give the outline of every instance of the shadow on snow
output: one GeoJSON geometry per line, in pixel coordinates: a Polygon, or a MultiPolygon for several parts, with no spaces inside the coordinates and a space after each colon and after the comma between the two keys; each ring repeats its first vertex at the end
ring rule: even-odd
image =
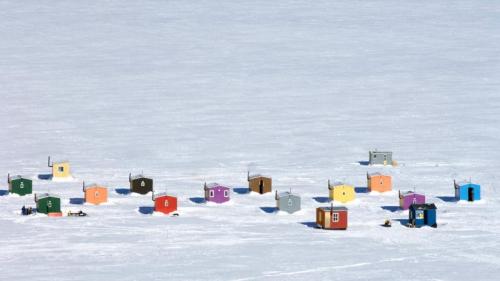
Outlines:
{"type": "Polygon", "coordinates": [[[0,196],[4,196],[8,194],[10,192],[7,190],[0,190],[0,196]]]}
{"type": "Polygon", "coordinates": [[[126,188],[116,188],[115,191],[118,194],[122,195],[126,195],[130,194],[130,189],[126,188]]]}
{"type": "Polygon", "coordinates": [[[368,166],[369,165],[369,161],[358,161],[359,164],[363,166],[368,166]]]}
{"type": "Polygon", "coordinates": [[[314,228],[316,229],[318,228],[316,222],[300,222],[300,224],[304,225],[310,228],[314,228]]]}
{"type": "Polygon", "coordinates": [[[51,180],[52,178],[52,174],[39,174],[38,177],[38,179],[43,180],[51,180]]]}
{"type": "Polygon", "coordinates": [[[200,197],[192,197],[188,199],[190,200],[190,201],[197,204],[201,204],[206,202],[205,199],[206,198],[200,197]]]}
{"type": "Polygon", "coordinates": [[[443,201],[446,202],[457,202],[456,198],[452,196],[439,196],[436,198],[438,198],[443,201]]]}
{"type": "Polygon", "coordinates": [[[368,193],[368,187],[355,187],[355,192],[358,193],[368,193]]]}
{"type": "Polygon", "coordinates": [[[153,214],[154,210],[154,207],[148,206],[143,206],[139,207],[139,212],[142,214],[148,215],[149,214],[153,214]]]}
{"type": "Polygon", "coordinates": [[[399,206],[381,206],[382,209],[392,212],[395,212],[401,209],[400,208],[399,206]]]}
{"type": "Polygon", "coordinates": [[[84,198],[70,198],[70,204],[82,205],[84,202],[84,198]]]}
{"type": "Polygon", "coordinates": [[[233,191],[238,194],[245,194],[249,193],[249,189],[245,187],[245,188],[240,187],[237,187],[233,188],[233,191]]]}
{"type": "Polygon", "coordinates": [[[260,207],[260,209],[266,213],[273,213],[277,211],[277,208],[275,207],[260,207]]]}
{"type": "Polygon", "coordinates": [[[313,199],[319,203],[328,203],[330,202],[329,197],[313,197],[313,199]]]}

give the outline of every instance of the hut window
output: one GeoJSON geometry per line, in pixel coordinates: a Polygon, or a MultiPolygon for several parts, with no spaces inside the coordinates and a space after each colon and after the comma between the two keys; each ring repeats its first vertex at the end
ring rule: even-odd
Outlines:
{"type": "Polygon", "coordinates": [[[377,155],[375,154],[374,153],[373,158],[377,158],[377,155]]]}
{"type": "Polygon", "coordinates": [[[64,168],[65,167],[62,166],[58,167],[58,171],[61,172],[65,171],[64,170],[64,168]]]}
{"type": "Polygon", "coordinates": [[[334,222],[338,222],[339,220],[339,213],[333,213],[332,220],[334,222]]]}
{"type": "Polygon", "coordinates": [[[141,187],[145,187],[145,181],[141,181],[141,187]]]}
{"type": "Polygon", "coordinates": [[[164,203],[164,207],[168,207],[169,205],[169,204],[168,200],[165,200],[164,203]]]}
{"type": "Polygon", "coordinates": [[[50,209],[52,206],[52,202],[50,200],[47,202],[47,205],[50,209]]]}
{"type": "Polygon", "coordinates": [[[20,188],[24,188],[24,183],[22,181],[20,184],[20,188]]]}
{"type": "Polygon", "coordinates": [[[210,190],[210,194],[209,192],[210,196],[210,197],[214,197],[214,190],[210,190]]]}
{"type": "Polygon", "coordinates": [[[97,190],[95,193],[95,197],[99,197],[99,192],[97,190]]]}
{"type": "Polygon", "coordinates": [[[292,199],[288,199],[288,206],[292,206],[293,204],[293,200],[292,199]]]}
{"type": "Polygon", "coordinates": [[[229,191],[228,190],[224,190],[224,197],[227,197],[225,198],[229,197],[229,191]]]}
{"type": "Polygon", "coordinates": [[[417,202],[416,197],[414,197],[412,201],[413,204],[416,204],[417,202]]]}

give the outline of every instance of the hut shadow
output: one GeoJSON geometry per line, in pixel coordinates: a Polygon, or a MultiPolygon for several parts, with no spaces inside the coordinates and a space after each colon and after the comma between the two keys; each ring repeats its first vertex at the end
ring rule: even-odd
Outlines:
{"type": "Polygon", "coordinates": [[[192,197],[188,199],[190,200],[190,201],[196,204],[201,204],[206,202],[205,199],[206,198],[200,197],[192,197]]]}
{"type": "Polygon", "coordinates": [[[233,191],[238,194],[245,194],[249,193],[249,189],[248,188],[244,188],[238,187],[240,188],[233,188],[233,191]]]}
{"type": "Polygon", "coordinates": [[[358,161],[359,164],[363,166],[368,166],[369,165],[369,161],[358,161]]]}
{"type": "Polygon", "coordinates": [[[457,202],[456,198],[451,196],[439,196],[436,198],[438,198],[443,201],[446,202],[457,202]]]}
{"type": "Polygon", "coordinates": [[[52,174],[39,174],[38,177],[38,179],[43,180],[51,180],[52,178],[52,174]]]}
{"type": "Polygon", "coordinates": [[[266,213],[271,214],[271,213],[275,213],[277,210],[277,208],[275,207],[260,207],[260,209],[266,213]]]}
{"type": "Polygon", "coordinates": [[[330,201],[329,197],[313,197],[313,199],[319,203],[329,203],[330,201]]]}
{"type": "Polygon", "coordinates": [[[84,202],[84,198],[70,198],[70,204],[82,205],[84,202]]]}
{"type": "Polygon", "coordinates": [[[406,227],[408,226],[409,220],[410,219],[394,219],[394,221],[400,222],[400,224],[406,227]]]}
{"type": "Polygon", "coordinates": [[[149,214],[153,214],[154,210],[154,207],[146,206],[143,206],[139,207],[138,211],[142,214],[149,215],[149,214]]]}
{"type": "Polygon", "coordinates": [[[387,211],[394,212],[399,211],[400,209],[400,207],[398,206],[382,206],[381,208],[387,211]]]}
{"type": "Polygon", "coordinates": [[[116,188],[115,191],[118,194],[122,195],[126,195],[130,194],[130,189],[126,188],[116,188]]]}
{"type": "Polygon", "coordinates": [[[4,196],[8,195],[9,191],[7,190],[0,190],[0,196],[4,196]]]}
{"type": "Polygon", "coordinates": [[[316,222],[300,222],[300,224],[304,225],[310,228],[318,229],[316,222]]]}
{"type": "Polygon", "coordinates": [[[368,193],[368,187],[355,187],[355,192],[358,193],[368,193]]]}

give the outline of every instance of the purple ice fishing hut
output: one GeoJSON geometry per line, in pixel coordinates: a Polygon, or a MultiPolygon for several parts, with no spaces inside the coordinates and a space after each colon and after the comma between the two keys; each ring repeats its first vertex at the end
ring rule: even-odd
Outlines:
{"type": "Polygon", "coordinates": [[[425,204],[425,195],[419,194],[412,191],[403,192],[399,191],[399,196],[400,208],[404,210],[408,210],[412,204],[425,204]]]}
{"type": "Polygon", "coordinates": [[[226,202],[230,200],[230,188],[221,185],[216,183],[206,184],[205,182],[204,186],[205,196],[205,201],[207,202],[222,203],[226,202]]]}

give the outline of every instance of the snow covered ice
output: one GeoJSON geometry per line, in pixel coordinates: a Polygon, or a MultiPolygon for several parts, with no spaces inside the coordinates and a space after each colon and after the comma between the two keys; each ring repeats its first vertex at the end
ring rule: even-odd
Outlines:
{"type": "Polygon", "coordinates": [[[500,201],[498,197],[500,125],[499,1],[225,1],[41,1],[0,1],[0,174],[6,177],[0,184],[0,280],[443,280],[496,280],[500,270],[500,201]],[[397,196],[357,193],[357,201],[349,206],[348,231],[324,231],[313,228],[316,207],[330,205],[316,200],[328,196],[327,180],[341,180],[365,188],[367,172],[384,171],[393,175],[394,190],[418,190],[437,206],[438,228],[409,229],[402,225],[409,213],[382,207],[398,206],[397,196]],[[302,211],[289,216],[262,211],[275,206],[274,194],[252,195],[231,191],[231,205],[208,206],[190,199],[203,196],[203,182],[218,182],[238,190],[247,186],[246,178],[248,170],[273,176],[273,190],[292,191],[302,197],[302,211]],[[34,205],[32,195],[22,197],[5,194],[7,173],[33,177],[33,192],[61,195],[62,212],[84,210],[88,218],[19,216],[21,205],[34,205]],[[154,179],[156,190],[175,194],[179,200],[179,217],[142,214],[139,208],[154,206],[150,196],[133,196],[115,192],[128,188],[128,174],[142,171],[154,179]],[[82,198],[81,180],[109,186],[110,203],[98,206],[71,204],[71,198],[82,198]],[[482,185],[482,201],[471,204],[450,202],[454,180],[470,179],[482,185]],[[36,176],[48,172],[47,155],[70,160],[73,182],[40,181],[36,176]],[[359,165],[373,149],[390,150],[400,166],[390,168],[359,165]],[[380,227],[386,218],[394,220],[392,228],[380,227]]]}

